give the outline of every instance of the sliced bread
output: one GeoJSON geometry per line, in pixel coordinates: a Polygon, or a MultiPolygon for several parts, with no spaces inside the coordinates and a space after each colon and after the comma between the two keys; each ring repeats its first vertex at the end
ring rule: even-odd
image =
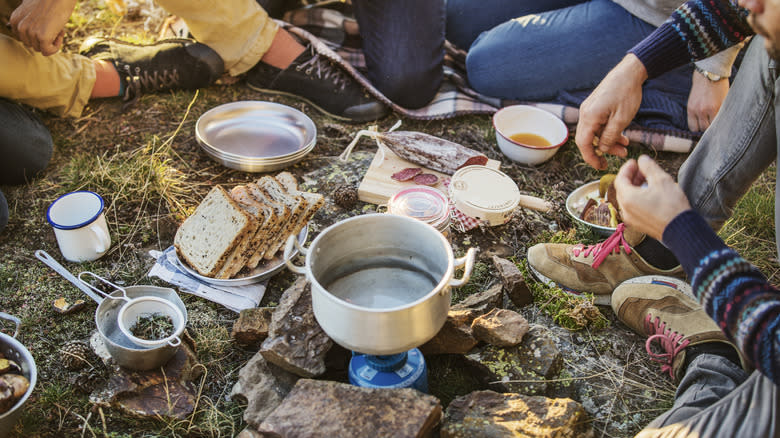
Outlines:
{"type": "Polygon", "coordinates": [[[273,225],[270,225],[265,238],[250,257],[247,263],[247,267],[251,269],[255,268],[263,258],[264,255],[268,250],[273,238],[282,228],[290,214],[290,210],[289,206],[277,201],[266,191],[255,183],[250,183],[246,185],[251,195],[257,200],[271,207],[276,215],[276,220],[273,225]]]}
{"type": "Polygon", "coordinates": [[[239,244],[235,248],[222,267],[215,276],[215,278],[224,279],[233,278],[246,264],[253,251],[253,242],[257,235],[266,233],[263,227],[270,218],[267,214],[270,209],[256,200],[250,195],[246,186],[240,185],[231,189],[230,196],[248,213],[254,217],[258,225],[255,231],[251,233],[239,244]]]}
{"type": "Polygon", "coordinates": [[[174,238],[174,245],[179,256],[201,275],[212,277],[221,269],[235,248],[251,233],[255,232],[258,225],[257,221],[234,201],[226,190],[218,185],[212,189],[198,206],[193,214],[184,221],[178,229],[174,238]]]}
{"type": "Polygon", "coordinates": [[[307,207],[301,216],[299,221],[292,230],[291,233],[297,235],[310,220],[314,215],[324,204],[325,200],[323,195],[299,190],[297,180],[294,175],[285,171],[275,176],[275,179],[281,183],[288,192],[301,196],[307,201],[307,207]]]}
{"type": "Polygon", "coordinates": [[[270,244],[263,257],[264,259],[268,260],[272,259],[290,235],[292,230],[299,220],[301,216],[306,209],[308,203],[303,197],[292,194],[285,189],[274,177],[266,175],[259,179],[256,184],[263,189],[278,202],[282,203],[290,208],[290,213],[285,222],[273,237],[270,244]]]}

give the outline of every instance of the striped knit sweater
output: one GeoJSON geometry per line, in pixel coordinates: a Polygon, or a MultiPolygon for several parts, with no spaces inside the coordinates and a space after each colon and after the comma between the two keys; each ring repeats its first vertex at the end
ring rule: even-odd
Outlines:
{"type": "Polygon", "coordinates": [[[780,290],[769,284],[764,276],[754,267],[725,245],[701,216],[689,209],[675,218],[664,230],[663,242],[676,256],[687,273],[693,289],[706,311],[753,365],[776,384],[780,383],[780,290]]]}
{"type": "Polygon", "coordinates": [[[737,6],[736,1],[718,0],[691,0],[679,7],[659,28],[629,51],[637,56],[647,69],[648,75],[652,78],[681,65],[708,57],[740,42],[754,33],[746,21],[747,11],[737,6]]]}

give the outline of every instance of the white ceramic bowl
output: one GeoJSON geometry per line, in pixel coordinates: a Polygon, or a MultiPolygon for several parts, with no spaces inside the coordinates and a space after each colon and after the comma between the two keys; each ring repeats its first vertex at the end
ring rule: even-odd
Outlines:
{"type": "Polygon", "coordinates": [[[542,109],[526,105],[516,105],[502,108],[493,115],[493,123],[499,148],[503,154],[513,161],[524,164],[534,165],[542,163],[550,159],[567,140],[569,135],[568,129],[563,121],[554,115],[542,109]],[[551,145],[538,147],[526,145],[511,139],[510,137],[519,133],[533,134],[543,137],[551,145]]]}

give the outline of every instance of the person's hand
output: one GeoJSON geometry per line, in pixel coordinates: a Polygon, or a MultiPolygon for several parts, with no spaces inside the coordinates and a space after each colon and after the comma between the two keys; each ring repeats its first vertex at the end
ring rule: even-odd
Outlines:
{"type": "Polygon", "coordinates": [[[21,4],[15,9],[11,15],[9,23],[12,30],[19,40],[29,47],[47,56],[56,53],[63,44],[64,28],[76,4],[76,0],[23,0],[21,4]]]}
{"type": "Polygon", "coordinates": [[[688,200],[683,191],[670,175],[648,156],[643,155],[637,160],[629,160],[621,166],[614,183],[623,221],[634,229],[661,241],[664,229],[679,214],[691,208],[688,200]]]}
{"type": "Polygon", "coordinates": [[[691,131],[698,132],[702,132],[707,129],[718,112],[729,90],[729,79],[723,79],[714,82],[709,80],[697,71],[693,72],[692,87],[689,96],[687,106],[688,126],[691,131]]]}
{"type": "Polygon", "coordinates": [[[580,107],[578,124],[576,130],[575,141],[586,163],[597,169],[604,169],[608,166],[606,160],[602,155],[606,153],[623,157],[627,155],[628,138],[621,134],[637,113],[642,97],[642,85],[647,78],[647,72],[644,66],[635,55],[629,54],[614,68],[606,76],[580,107]]]}

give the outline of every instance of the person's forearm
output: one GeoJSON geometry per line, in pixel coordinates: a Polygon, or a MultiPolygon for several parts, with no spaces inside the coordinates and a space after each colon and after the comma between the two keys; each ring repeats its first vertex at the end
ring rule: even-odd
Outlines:
{"type": "Polygon", "coordinates": [[[663,234],[663,242],[677,257],[685,269],[694,292],[705,310],[752,364],[776,384],[780,384],[780,291],[771,285],[759,271],[726,245],[697,213],[689,210],[675,217],[666,227],[663,234]]]}
{"type": "Polygon", "coordinates": [[[673,13],[671,17],[650,35],[629,51],[637,56],[646,67],[649,77],[652,78],[687,63],[709,57],[742,41],[754,33],[746,20],[747,14],[746,10],[727,0],[692,0],[685,3],[673,13]]]}

